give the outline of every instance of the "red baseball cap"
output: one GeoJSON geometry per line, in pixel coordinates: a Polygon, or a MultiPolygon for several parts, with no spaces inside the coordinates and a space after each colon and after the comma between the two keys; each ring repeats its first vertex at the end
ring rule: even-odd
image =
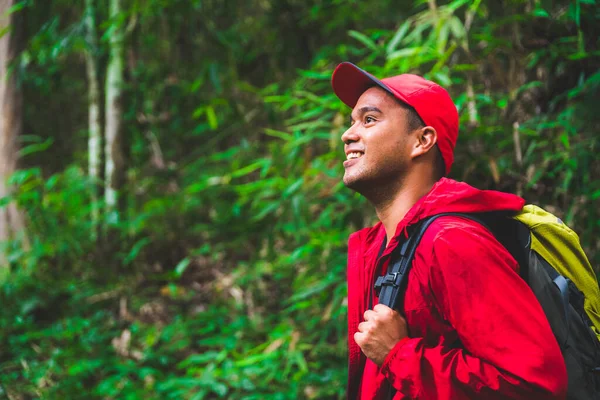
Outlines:
{"type": "Polygon", "coordinates": [[[412,107],[427,126],[431,126],[436,130],[438,139],[437,144],[446,167],[446,175],[449,173],[454,159],[453,153],[458,135],[459,120],[457,109],[447,91],[435,83],[413,74],[403,74],[386,78],[380,80],[350,62],[343,62],[337,66],[332,76],[332,86],[335,93],[341,101],[353,109],[361,95],[369,88],[375,86],[380,87],[400,101],[412,107]]]}

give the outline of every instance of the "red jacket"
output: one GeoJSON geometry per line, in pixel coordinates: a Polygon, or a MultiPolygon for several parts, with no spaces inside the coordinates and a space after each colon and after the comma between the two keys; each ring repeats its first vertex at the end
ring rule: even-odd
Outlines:
{"type": "Polygon", "coordinates": [[[393,399],[561,399],[566,397],[567,376],[563,357],[540,305],[527,285],[518,275],[518,264],[486,228],[473,221],[458,217],[445,217],[438,219],[429,227],[416,251],[408,282],[403,310],[409,329],[409,337],[400,341],[388,355],[381,367],[366,358],[353,338],[371,297],[372,304],[378,304],[373,288],[375,274],[385,274],[391,251],[406,237],[406,227],[428,216],[444,212],[483,212],[497,210],[521,210],[525,201],[514,195],[491,191],[481,191],[466,184],[443,178],[430,191],[414,205],[397,227],[395,235],[379,259],[378,255],[385,236],[385,230],[381,223],[352,234],[349,240],[348,269],[349,378],[348,388],[349,398],[368,399],[386,399],[390,392],[390,383],[397,392],[393,399]]]}

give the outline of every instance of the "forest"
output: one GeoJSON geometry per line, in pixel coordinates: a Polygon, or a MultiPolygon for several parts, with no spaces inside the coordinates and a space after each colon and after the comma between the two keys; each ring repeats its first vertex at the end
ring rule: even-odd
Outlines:
{"type": "Polygon", "coordinates": [[[347,391],[346,253],[349,234],[378,220],[368,201],[343,186],[343,134],[351,111],[333,94],[330,81],[335,65],[348,60],[379,77],[415,72],[440,84],[449,90],[460,114],[460,131],[451,178],[482,188],[515,193],[558,216],[576,231],[597,273],[600,263],[600,8],[595,0],[376,0],[0,0],[0,399],[343,399],[347,391]]]}

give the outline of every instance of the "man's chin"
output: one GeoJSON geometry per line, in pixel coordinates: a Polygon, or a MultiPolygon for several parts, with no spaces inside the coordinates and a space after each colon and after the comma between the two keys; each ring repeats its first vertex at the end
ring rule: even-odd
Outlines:
{"type": "Polygon", "coordinates": [[[383,176],[367,174],[345,174],[343,178],[343,182],[346,187],[364,196],[370,200],[377,198],[388,189],[395,187],[395,185],[390,185],[394,181],[388,176],[383,176]]]}
{"type": "Polygon", "coordinates": [[[355,191],[360,192],[360,190],[364,183],[361,178],[362,177],[345,174],[343,178],[343,182],[346,187],[355,191]]]}

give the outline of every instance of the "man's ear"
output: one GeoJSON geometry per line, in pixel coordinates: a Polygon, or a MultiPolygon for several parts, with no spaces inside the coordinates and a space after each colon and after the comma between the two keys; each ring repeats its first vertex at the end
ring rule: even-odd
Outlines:
{"type": "Polygon", "coordinates": [[[429,126],[424,127],[419,129],[413,134],[416,135],[414,144],[413,149],[411,153],[411,157],[415,158],[424,154],[428,153],[437,143],[437,132],[433,127],[429,126]]]}

